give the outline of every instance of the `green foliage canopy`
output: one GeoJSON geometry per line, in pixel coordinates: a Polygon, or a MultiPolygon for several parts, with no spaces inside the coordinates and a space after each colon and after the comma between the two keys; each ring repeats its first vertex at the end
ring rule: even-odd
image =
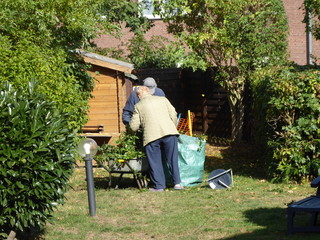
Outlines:
{"type": "Polygon", "coordinates": [[[81,63],[81,58],[76,54],[76,49],[87,47],[98,34],[107,33],[116,35],[124,22],[135,32],[142,32],[148,23],[145,18],[139,17],[139,9],[137,4],[129,3],[125,0],[113,1],[93,0],[19,0],[15,1],[3,0],[0,4],[0,49],[1,53],[0,60],[0,82],[9,81],[15,86],[26,86],[29,80],[34,76],[40,83],[39,90],[47,95],[49,99],[54,101],[61,111],[70,113],[68,124],[70,128],[80,128],[86,121],[86,113],[88,109],[88,99],[94,86],[94,81],[85,70],[90,66],[81,63]]]}
{"type": "Polygon", "coordinates": [[[132,63],[135,67],[135,69],[153,69],[174,68],[178,67],[182,60],[185,56],[185,49],[178,42],[174,42],[162,36],[152,36],[150,40],[146,40],[143,34],[138,34],[129,40],[129,43],[121,43],[118,47],[112,48],[107,48],[91,47],[86,50],[97,53],[106,56],[111,57],[132,63]],[[127,48],[130,51],[125,52],[122,48],[123,47],[127,48]]]}
{"type": "Polygon", "coordinates": [[[227,91],[233,119],[233,139],[237,139],[241,138],[241,134],[243,114],[243,100],[245,85],[250,80],[249,76],[257,69],[270,65],[278,64],[286,60],[287,54],[286,50],[287,44],[286,38],[287,34],[287,22],[283,4],[281,0],[197,0],[186,1],[184,0],[162,0],[158,5],[158,14],[161,14],[169,25],[169,31],[177,36],[182,42],[186,44],[193,53],[196,53],[194,61],[189,61],[191,67],[204,69],[215,66],[218,68],[217,77],[227,91]]]}
{"type": "Polygon", "coordinates": [[[129,49],[130,53],[128,57],[137,69],[158,68],[175,68],[181,61],[185,54],[185,49],[181,45],[176,42],[172,42],[165,38],[161,36],[153,36],[148,42],[142,35],[138,35],[130,40],[129,49]]]}
{"type": "Polygon", "coordinates": [[[255,67],[262,67],[266,65],[277,63],[287,57],[286,52],[287,21],[282,2],[278,0],[245,0],[226,1],[216,0],[196,0],[192,1],[176,0],[164,0],[158,5],[158,9],[169,25],[169,32],[173,33],[186,43],[189,48],[194,51],[205,60],[206,67],[216,66],[220,67],[225,66],[237,66],[241,71],[251,70],[255,67]]]}

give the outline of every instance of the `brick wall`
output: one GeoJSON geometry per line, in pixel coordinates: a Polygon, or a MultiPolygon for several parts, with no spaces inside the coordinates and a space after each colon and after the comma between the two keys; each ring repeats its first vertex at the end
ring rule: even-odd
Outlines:
{"type": "MultiPolygon", "coordinates": [[[[123,35],[120,40],[108,35],[103,35],[94,41],[99,47],[104,48],[115,48],[119,47],[121,43],[128,43],[129,39],[133,38],[133,33],[129,32],[129,30],[123,27],[123,35]]],[[[173,40],[173,36],[168,34],[166,30],[166,25],[160,20],[153,20],[154,22],[154,27],[153,27],[146,33],[145,38],[149,41],[152,36],[163,36],[171,40],[173,40]]],[[[126,51],[126,47],[120,47],[120,48],[126,51]]]]}
{"type": "MultiPolygon", "coordinates": [[[[307,62],[307,42],[306,38],[305,25],[302,21],[304,17],[303,0],[283,0],[284,5],[286,13],[288,17],[289,30],[289,34],[288,39],[289,43],[288,47],[290,56],[289,59],[295,62],[300,65],[305,65],[307,62]]],[[[121,40],[116,39],[110,36],[104,35],[96,39],[95,41],[98,46],[102,48],[111,47],[118,47],[123,43],[127,43],[130,38],[134,35],[127,30],[129,29],[124,29],[124,34],[121,40]]],[[[160,20],[154,20],[155,26],[148,31],[146,35],[146,39],[150,39],[154,35],[159,35],[168,37],[170,39],[174,38],[166,33],[166,27],[164,23],[160,20]]],[[[320,58],[320,40],[317,41],[313,40],[312,43],[313,53],[316,57],[320,58]]],[[[125,47],[120,47],[125,50],[125,47]]]]}
{"type": "MultiPolygon", "coordinates": [[[[283,0],[284,5],[286,13],[288,17],[289,31],[289,35],[288,40],[289,46],[290,59],[300,65],[304,65],[307,64],[307,40],[305,27],[306,25],[302,23],[304,16],[303,4],[303,0],[283,0]]],[[[313,52],[312,54],[319,58],[320,56],[320,40],[316,41],[313,38],[312,45],[313,52]]]]}

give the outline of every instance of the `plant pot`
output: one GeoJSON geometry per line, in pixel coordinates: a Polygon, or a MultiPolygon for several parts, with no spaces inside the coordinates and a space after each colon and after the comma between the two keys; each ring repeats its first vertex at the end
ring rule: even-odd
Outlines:
{"type": "MultiPolygon", "coordinates": [[[[145,172],[149,171],[149,166],[148,162],[146,158],[142,158],[140,159],[134,159],[126,160],[122,163],[119,165],[113,165],[111,168],[111,172],[126,173],[130,173],[134,171],[141,172],[145,172]]],[[[112,166],[112,163],[111,164],[112,166]]]]}

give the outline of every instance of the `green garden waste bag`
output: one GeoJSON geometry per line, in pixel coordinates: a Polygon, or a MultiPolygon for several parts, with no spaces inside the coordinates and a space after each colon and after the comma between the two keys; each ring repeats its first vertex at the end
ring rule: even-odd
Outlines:
{"type": "Polygon", "coordinates": [[[205,151],[205,147],[206,141],[198,138],[180,134],[178,141],[178,159],[181,181],[181,185],[186,187],[190,186],[194,186],[202,183],[203,179],[204,171],[205,151]]]}

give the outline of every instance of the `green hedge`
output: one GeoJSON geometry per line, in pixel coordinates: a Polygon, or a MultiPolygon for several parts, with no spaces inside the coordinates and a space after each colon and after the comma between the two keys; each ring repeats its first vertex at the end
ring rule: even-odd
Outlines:
{"type": "Polygon", "coordinates": [[[48,220],[52,219],[52,215],[55,207],[63,202],[68,180],[72,174],[74,162],[75,134],[71,133],[68,127],[66,114],[57,111],[53,102],[48,102],[37,90],[34,82],[29,84],[28,90],[15,90],[7,81],[1,85],[0,100],[0,210],[0,238],[6,234],[11,230],[21,234],[26,234],[32,229],[41,229],[48,220]]]}
{"type": "Polygon", "coordinates": [[[255,93],[255,105],[256,119],[260,124],[258,128],[259,140],[263,139],[266,143],[271,153],[272,160],[268,162],[269,166],[269,170],[272,175],[274,180],[283,181],[294,181],[299,182],[306,178],[311,178],[320,175],[320,74],[320,70],[297,67],[293,68],[284,67],[268,72],[261,80],[256,82],[254,89],[255,93]]]}
{"type": "Polygon", "coordinates": [[[88,68],[84,64],[80,64],[80,59],[76,59],[72,54],[66,54],[62,48],[56,47],[46,47],[42,45],[36,45],[31,40],[26,38],[13,44],[7,37],[0,37],[0,50],[2,53],[0,56],[0,83],[8,81],[14,86],[21,86],[26,87],[30,78],[36,78],[39,83],[39,91],[46,95],[47,99],[54,101],[57,108],[62,112],[69,113],[68,118],[68,125],[70,129],[80,129],[87,121],[88,102],[89,96],[93,88],[93,81],[87,72],[83,70],[88,68]]]}

